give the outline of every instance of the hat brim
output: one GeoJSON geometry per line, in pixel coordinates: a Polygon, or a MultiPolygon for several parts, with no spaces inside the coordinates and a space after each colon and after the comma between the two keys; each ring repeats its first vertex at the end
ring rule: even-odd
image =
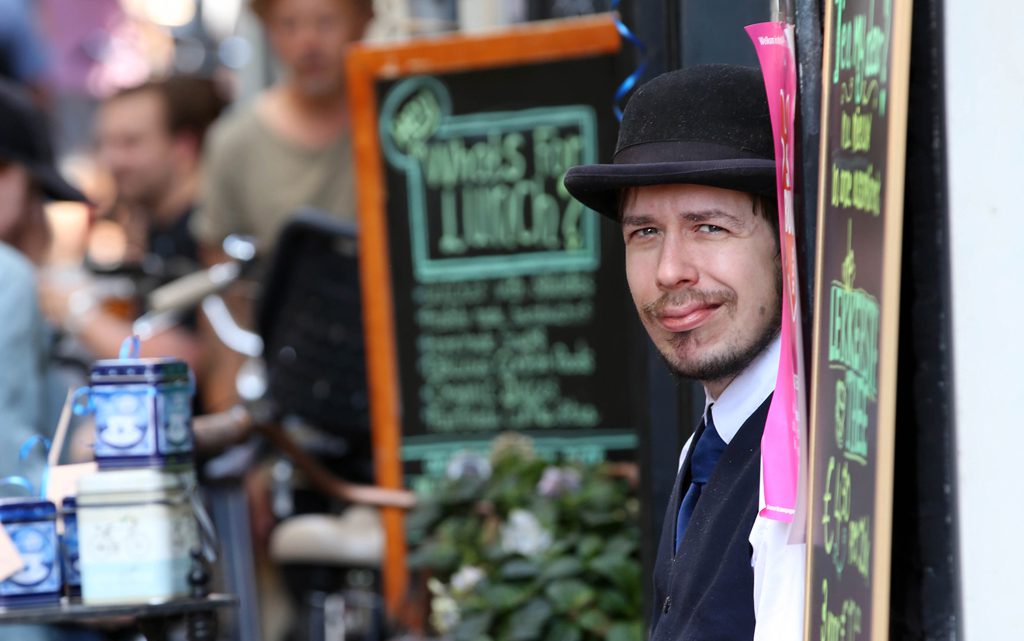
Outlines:
{"type": "Polygon", "coordinates": [[[90,203],[84,194],[65,180],[53,167],[48,165],[35,164],[28,166],[29,171],[45,195],[52,200],[63,201],[76,201],[86,203],[90,203]]]}
{"type": "Polygon", "coordinates": [[[729,160],[604,164],[583,165],[570,168],[565,176],[564,183],[570,194],[586,206],[611,219],[618,220],[619,196],[623,188],[669,184],[695,184],[767,195],[774,195],[777,190],[775,161],[771,160],[746,158],[729,160]]]}

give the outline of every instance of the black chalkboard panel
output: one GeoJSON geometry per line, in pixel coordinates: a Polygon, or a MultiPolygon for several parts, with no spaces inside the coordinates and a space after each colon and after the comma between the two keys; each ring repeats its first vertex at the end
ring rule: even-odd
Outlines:
{"type": "Polygon", "coordinates": [[[811,425],[811,472],[807,607],[808,639],[827,641],[883,640],[887,638],[892,520],[893,460],[904,168],[910,35],[910,1],[898,0],[844,0],[827,3],[823,74],[822,139],[819,196],[811,425]]]}
{"type": "MultiPolygon", "coordinates": [[[[631,407],[630,351],[626,347],[635,321],[624,278],[620,230],[571,198],[561,182],[568,167],[611,157],[617,129],[612,110],[619,39],[611,18],[603,16],[530,25],[490,35],[460,35],[392,47],[367,47],[351,55],[349,85],[359,178],[361,257],[371,405],[379,483],[425,489],[443,473],[450,455],[462,449],[486,450],[492,437],[508,429],[531,435],[541,455],[597,460],[634,449],[637,438],[631,407]]],[[[400,515],[385,514],[389,564],[385,579],[389,603],[400,597],[404,557],[400,515]]]]}
{"type": "Polygon", "coordinates": [[[382,106],[379,124],[386,165],[388,233],[402,409],[402,453],[407,477],[418,479],[421,489],[440,474],[451,454],[460,449],[481,447],[502,429],[529,432],[543,453],[599,458],[604,450],[633,448],[635,441],[620,373],[626,371],[626,354],[622,347],[627,311],[619,232],[569,196],[560,182],[568,166],[609,157],[615,131],[609,103],[614,75],[609,56],[480,71],[412,77],[378,82],[382,106]]]}

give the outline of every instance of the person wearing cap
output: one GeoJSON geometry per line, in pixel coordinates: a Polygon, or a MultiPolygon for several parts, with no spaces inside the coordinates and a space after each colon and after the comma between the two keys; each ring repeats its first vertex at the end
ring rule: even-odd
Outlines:
{"type": "MultiPolygon", "coordinates": [[[[54,431],[64,391],[48,368],[50,334],[37,305],[35,282],[35,264],[44,256],[49,238],[42,206],[46,200],[69,200],[86,202],[82,193],[62,178],[55,165],[46,124],[23,87],[0,79],[0,309],[4,312],[0,326],[0,352],[5,360],[0,374],[0,477],[21,476],[38,489],[42,477],[43,455],[35,448],[27,460],[21,461],[18,450],[34,436],[50,437],[54,431]]],[[[97,632],[64,626],[4,625],[0,637],[27,641],[100,639],[97,632]]],[[[0,496],[7,496],[18,488],[8,485],[0,488],[0,496]]]]}
{"type": "Polygon", "coordinates": [[[563,181],[572,196],[622,227],[627,281],[643,326],[674,375],[702,382],[707,397],[702,422],[684,447],[662,531],[655,567],[651,641],[749,640],[784,641],[802,639],[805,546],[789,544],[791,524],[759,517],[760,442],[776,380],[780,350],[782,282],[772,131],[763,81],[757,69],[727,65],[703,65],[664,74],[639,87],[626,106],[612,163],[571,167],[563,181]]]}
{"type": "Polygon", "coordinates": [[[0,414],[5,422],[0,434],[0,476],[13,473],[19,465],[17,451],[21,442],[45,429],[52,430],[53,407],[60,404],[47,385],[46,360],[48,334],[36,301],[35,264],[41,261],[48,247],[49,233],[43,210],[45,199],[85,201],[84,196],[62,178],[55,166],[46,126],[27,93],[17,85],[0,79],[0,280],[0,308],[5,316],[0,326],[0,352],[4,357],[4,367],[0,368],[0,414]]]}

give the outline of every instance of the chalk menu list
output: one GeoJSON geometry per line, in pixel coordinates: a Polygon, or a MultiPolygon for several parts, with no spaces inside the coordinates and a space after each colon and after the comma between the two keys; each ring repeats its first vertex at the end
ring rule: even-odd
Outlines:
{"type": "Polygon", "coordinates": [[[531,434],[540,453],[596,461],[611,451],[635,448],[623,382],[628,352],[622,348],[629,314],[618,231],[571,197],[561,182],[567,168],[608,157],[614,134],[609,83],[592,79],[613,78],[610,56],[490,70],[415,76],[378,82],[379,128],[388,197],[388,236],[402,412],[402,454],[407,484],[422,490],[443,473],[452,454],[465,448],[485,452],[495,434],[509,429],[531,434]]]}
{"type": "Polygon", "coordinates": [[[887,638],[895,388],[896,341],[899,307],[899,282],[909,38],[909,3],[890,0],[831,0],[826,11],[822,160],[820,189],[815,342],[815,377],[813,389],[807,638],[817,641],[852,641],[887,638]]]}

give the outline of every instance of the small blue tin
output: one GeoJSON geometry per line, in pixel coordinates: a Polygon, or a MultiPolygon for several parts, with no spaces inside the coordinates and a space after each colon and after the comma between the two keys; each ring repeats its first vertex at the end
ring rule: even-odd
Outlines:
{"type": "Polygon", "coordinates": [[[97,361],[92,367],[88,394],[90,408],[95,413],[96,431],[94,454],[100,468],[151,467],[168,467],[188,463],[192,460],[193,441],[191,425],[191,408],[194,386],[189,368],[185,362],[177,359],[126,359],[97,361]]]}
{"type": "Polygon", "coordinates": [[[32,498],[0,499],[0,522],[13,542],[25,564],[23,569],[0,584],[0,606],[35,605],[57,602],[61,598],[62,582],[60,552],[56,528],[56,508],[52,502],[32,498]]]}
{"type": "Polygon", "coordinates": [[[61,539],[62,557],[62,569],[65,588],[68,596],[76,597],[81,595],[81,582],[79,556],[79,546],[77,516],[77,501],[75,497],[66,497],[62,503],[61,513],[64,527],[64,531],[61,539]]]}

